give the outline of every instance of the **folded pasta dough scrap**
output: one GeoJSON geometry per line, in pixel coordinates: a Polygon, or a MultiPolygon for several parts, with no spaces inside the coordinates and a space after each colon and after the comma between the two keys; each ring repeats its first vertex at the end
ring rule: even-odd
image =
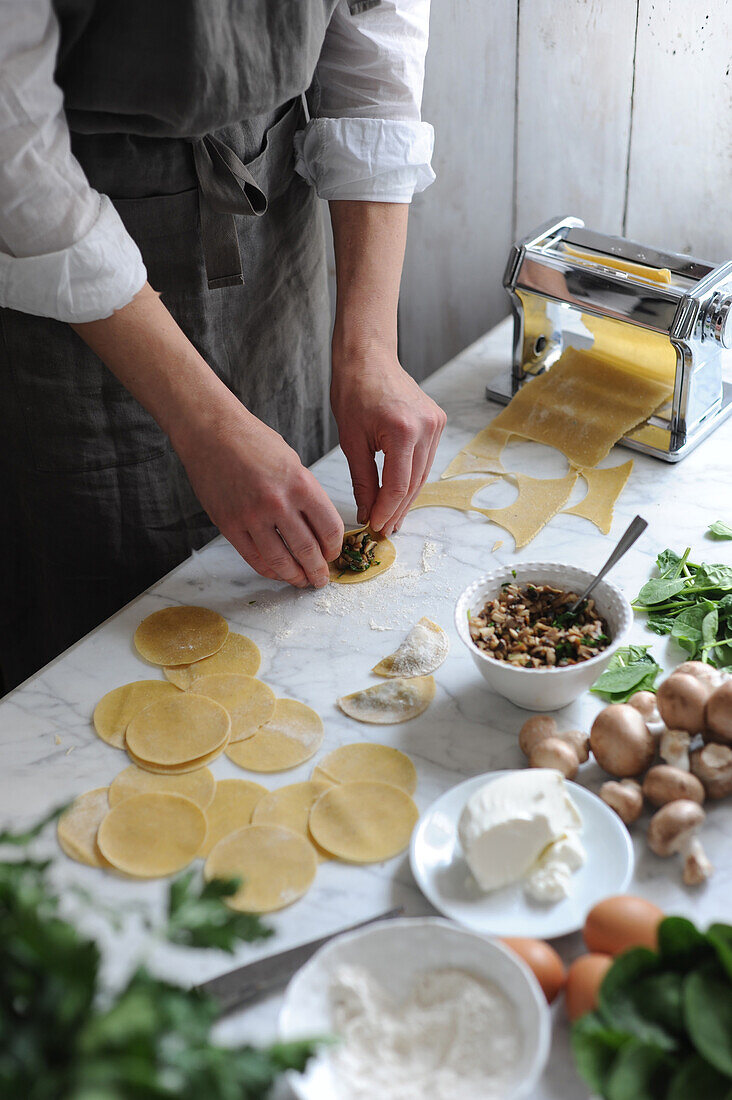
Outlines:
{"type": "Polygon", "coordinates": [[[633,466],[632,459],[620,465],[602,469],[579,467],[578,472],[586,481],[588,488],[586,496],[572,508],[564,509],[564,514],[572,514],[585,518],[596,525],[603,534],[608,534],[612,524],[614,506],[631,473],[633,466]]]}
{"type": "Polygon", "coordinates": [[[493,426],[558,449],[576,466],[593,467],[606,456],[614,444],[627,432],[649,417],[670,394],[669,384],[641,376],[615,363],[608,362],[585,351],[569,348],[551,369],[526,383],[494,420],[493,426]]]}
{"type": "Polygon", "coordinates": [[[515,500],[508,506],[500,509],[477,509],[483,514],[514,537],[516,550],[530,542],[568,500],[578,477],[577,471],[572,468],[564,478],[554,479],[536,479],[520,473],[509,475],[517,484],[518,494],[515,500]]]}
{"type": "Polygon", "coordinates": [[[428,675],[440,667],[446,658],[449,650],[449,640],[445,631],[437,624],[424,616],[410,631],[405,640],[394,653],[384,658],[373,667],[372,672],[380,676],[389,677],[412,677],[428,675]]]}
{"type": "Polygon", "coordinates": [[[478,492],[497,481],[498,477],[490,477],[486,479],[479,479],[475,478],[451,481],[445,484],[438,482],[426,483],[411,506],[410,510],[429,507],[445,507],[463,511],[481,511],[473,506],[472,501],[478,492]]]}

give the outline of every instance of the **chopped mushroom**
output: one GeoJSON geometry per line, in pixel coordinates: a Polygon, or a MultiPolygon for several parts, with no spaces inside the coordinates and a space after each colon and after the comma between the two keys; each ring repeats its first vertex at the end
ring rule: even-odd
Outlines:
{"type": "Polygon", "coordinates": [[[701,748],[695,750],[691,753],[690,764],[692,773],[700,779],[706,792],[707,797],[713,799],[720,799],[732,794],[732,749],[728,746],[714,743],[710,743],[701,748]]]}
{"type": "Polygon", "coordinates": [[[643,794],[640,784],[634,779],[625,778],[620,781],[613,780],[603,783],[600,789],[600,798],[614,810],[626,825],[630,825],[640,817],[643,809],[643,794]]]}
{"type": "Polygon", "coordinates": [[[657,704],[662,718],[669,729],[681,729],[693,734],[701,732],[705,724],[705,705],[710,694],[710,686],[700,679],[687,673],[675,672],[659,685],[657,696],[657,704]]]}
{"type": "Polygon", "coordinates": [[[706,703],[706,725],[711,739],[724,744],[732,744],[732,680],[724,683],[713,692],[706,703]]]}
{"type": "Polygon", "coordinates": [[[689,747],[691,740],[690,734],[682,729],[668,729],[661,735],[659,747],[659,755],[669,765],[684,771],[689,771],[689,747]]]}
{"type": "Polygon", "coordinates": [[[534,748],[529,758],[529,766],[533,768],[550,768],[558,770],[568,779],[572,779],[576,776],[579,762],[576,753],[570,745],[556,737],[550,737],[539,742],[534,748]]]}
{"type": "Polygon", "coordinates": [[[655,757],[655,742],[638,710],[626,704],[610,704],[596,716],[590,732],[590,745],[598,763],[604,770],[617,777],[632,777],[644,772],[655,757]]]}
{"type": "Polygon", "coordinates": [[[697,834],[706,817],[704,810],[695,802],[685,798],[668,803],[656,812],[649,823],[648,842],[651,849],[656,855],[665,858],[677,853],[681,855],[684,860],[683,880],[686,885],[700,885],[713,873],[713,868],[705,854],[697,834]]]}
{"type": "Polygon", "coordinates": [[[705,793],[703,785],[697,777],[686,770],[664,764],[651,767],[645,776],[642,787],[643,795],[656,807],[681,799],[687,799],[702,804],[705,799],[705,793]]]}

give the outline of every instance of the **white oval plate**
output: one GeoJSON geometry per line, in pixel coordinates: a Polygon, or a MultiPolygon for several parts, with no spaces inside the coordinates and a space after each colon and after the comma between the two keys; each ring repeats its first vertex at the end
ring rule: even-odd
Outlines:
{"type": "Polygon", "coordinates": [[[458,835],[458,821],[468,798],[491,780],[508,772],[493,772],[471,778],[450,789],[433,803],[420,819],[412,837],[410,859],[413,874],[422,892],[437,910],[467,928],[485,935],[531,937],[549,939],[573,932],[582,927],[588,912],[596,902],[608,896],[625,892],[632,878],[634,863],[633,845],[628,831],[617,815],[594,794],[576,783],[568,782],[567,786],[583,820],[582,842],[587,852],[586,864],[571,876],[572,895],[552,905],[534,902],[525,894],[522,881],[488,893],[480,890],[465,861],[458,835]]]}
{"type": "MultiPolygon", "coordinates": [[[[461,968],[496,982],[515,1004],[524,1035],[523,1049],[513,1089],[505,1095],[504,1100],[517,1100],[532,1094],[543,1071],[550,1049],[551,1027],[549,1008],[534,975],[522,961],[505,947],[438,918],[417,918],[385,921],[336,938],[324,946],[301,968],[288,985],[279,1019],[279,1033],[282,1040],[295,1040],[333,1034],[329,992],[334,974],[343,964],[360,966],[368,970],[395,999],[405,999],[422,973],[430,969],[461,968]]],[[[334,1081],[326,1048],[309,1063],[305,1074],[288,1073],[289,1083],[300,1100],[348,1100],[334,1081]]]]}

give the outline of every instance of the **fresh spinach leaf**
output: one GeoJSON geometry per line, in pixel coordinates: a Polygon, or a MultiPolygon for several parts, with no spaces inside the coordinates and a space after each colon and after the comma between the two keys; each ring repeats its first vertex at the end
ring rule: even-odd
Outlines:
{"type": "Polygon", "coordinates": [[[660,575],[665,578],[672,576],[674,577],[678,576],[691,549],[687,548],[686,554],[682,557],[670,549],[666,549],[657,556],[656,562],[660,575]]]}
{"type": "Polygon", "coordinates": [[[707,530],[707,533],[714,538],[721,540],[727,540],[732,539],[732,526],[721,520],[717,520],[710,525],[707,530]]]}
{"type": "Polygon", "coordinates": [[[650,646],[628,646],[619,648],[613,655],[607,667],[590,690],[612,702],[623,702],[640,690],[654,691],[655,680],[661,670],[659,665],[649,654],[650,646]]]}
{"type": "Polygon", "coordinates": [[[732,567],[722,564],[705,564],[699,567],[690,587],[690,591],[719,590],[726,592],[732,592],[732,567]]]}
{"type": "Polygon", "coordinates": [[[650,606],[663,603],[680,593],[687,585],[686,578],[661,578],[652,578],[643,585],[635,601],[645,606],[650,606]]]}
{"type": "Polygon", "coordinates": [[[732,1078],[732,992],[727,971],[721,971],[717,960],[705,964],[688,974],[684,980],[683,996],[684,1018],[689,1035],[698,1053],[722,1074],[732,1078]]]}
{"type": "Polygon", "coordinates": [[[711,925],[707,932],[707,938],[715,950],[722,965],[731,981],[732,981],[732,927],[721,923],[716,923],[711,925]]]}
{"type": "Polygon", "coordinates": [[[596,1012],[589,1012],[578,1019],[572,1027],[571,1034],[571,1044],[577,1069],[585,1082],[597,1093],[602,1092],[605,1079],[621,1047],[630,1038],[626,1033],[612,1030],[605,1025],[601,1017],[596,1012]]]}
{"type": "Polygon", "coordinates": [[[695,605],[681,612],[674,622],[671,634],[672,638],[684,649],[690,654],[692,659],[696,658],[700,653],[703,645],[703,625],[706,618],[712,611],[716,612],[714,605],[711,601],[704,599],[695,605]]]}
{"type": "Polygon", "coordinates": [[[694,1097],[702,1097],[717,1100],[730,1100],[732,1096],[732,1081],[720,1073],[698,1054],[692,1054],[673,1074],[665,1100],[690,1100],[694,1097]]]}
{"type": "Polygon", "coordinates": [[[679,916],[670,916],[659,923],[657,935],[660,958],[676,969],[681,968],[687,969],[691,966],[695,966],[709,958],[713,951],[710,933],[706,935],[700,932],[690,920],[679,916]]]}
{"type": "Polygon", "coordinates": [[[606,1079],[604,1095],[609,1100],[665,1100],[666,1092],[674,1067],[673,1063],[663,1051],[652,1044],[635,1040],[631,1040],[622,1047],[606,1079]]]}
{"type": "Polygon", "coordinates": [[[658,955],[646,948],[634,948],[619,956],[606,974],[599,991],[599,1008],[602,1018],[614,1029],[628,1032],[642,1043],[649,1043],[661,1050],[672,1051],[677,1048],[677,1034],[681,1026],[681,976],[663,972],[658,955]]]}

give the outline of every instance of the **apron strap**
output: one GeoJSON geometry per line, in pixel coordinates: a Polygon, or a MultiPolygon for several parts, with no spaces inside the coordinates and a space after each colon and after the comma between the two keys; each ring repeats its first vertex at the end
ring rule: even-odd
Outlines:
{"type": "Polygon", "coordinates": [[[244,279],[236,225],[233,214],[261,217],[267,210],[267,197],[245,165],[231,149],[213,135],[207,135],[192,143],[195,167],[198,179],[202,243],[209,289],[244,284],[244,279]]]}

